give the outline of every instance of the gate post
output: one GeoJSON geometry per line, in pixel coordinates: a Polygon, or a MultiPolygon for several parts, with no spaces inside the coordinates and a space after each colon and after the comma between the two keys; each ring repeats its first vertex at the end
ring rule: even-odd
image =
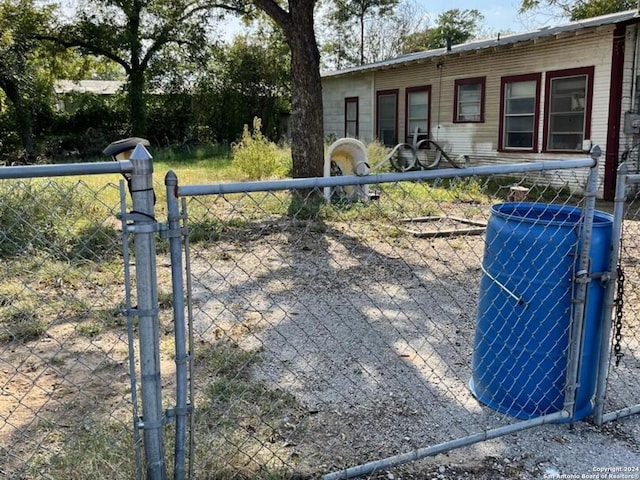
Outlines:
{"type": "Polygon", "coordinates": [[[598,378],[593,417],[596,425],[603,425],[604,407],[607,390],[607,383],[611,349],[611,334],[613,319],[613,312],[616,282],[618,280],[617,267],[619,260],[625,211],[626,193],[626,179],[628,172],[628,163],[623,163],[618,167],[614,203],[614,216],[612,236],[612,245],[609,263],[609,277],[607,282],[603,308],[601,340],[599,358],[598,378]]]}
{"type": "MultiPolygon", "coordinates": [[[[188,405],[188,363],[193,352],[188,352],[186,346],[185,311],[182,252],[182,237],[183,233],[180,223],[180,214],[177,193],[178,179],[173,171],[169,171],[165,177],[165,182],[167,193],[168,221],[168,233],[170,249],[175,343],[176,383],[176,400],[175,415],[176,421],[174,461],[174,480],[183,480],[185,476],[186,434],[188,416],[191,412],[192,405],[188,405]]],[[[189,478],[191,478],[191,469],[189,469],[189,478]]]]}
{"type": "Polygon", "coordinates": [[[579,370],[582,364],[582,343],[584,332],[588,283],[591,279],[590,262],[590,249],[592,237],[598,181],[598,159],[601,154],[600,148],[596,146],[591,150],[591,157],[594,163],[589,172],[585,192],[585,204],[583,208],[583,222],[580,234],[581,251],[578,261],[577,269],[574,273],[574,291],[572,300],[573,308],[569,341],[565,390],[564,408],[570,415],[570,423],[574,422],[576,406],[576,401],[579,379],[579,370]]]}
{"type": "Polygon", "coordinates": [[[130,192],[134,209],[129,215],[133,222],[137,303],[133,313],[139,318],[139,335],[142,417],[139,426],[144,432],[144,446],[147,480],[166,480],[166,469],[162,433],[162,427],[164,422],[162,405],[159,347],[158,294],[157,283],[155,234],[158,230],[154,212],[155,198],[153,187],[153,170],[152,157],[142,144],[137,144],[130,158],[133,167],[130,182],[130,192]]]}

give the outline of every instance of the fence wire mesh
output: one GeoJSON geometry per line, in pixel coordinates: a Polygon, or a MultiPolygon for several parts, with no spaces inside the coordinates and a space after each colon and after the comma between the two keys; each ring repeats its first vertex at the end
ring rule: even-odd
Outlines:
{"type": "Polygon", "coordinates": [[[1,205],[0,210],[0,270],[3,280],[0,286],[0,477],[10,479],[61,478],[103,478],[107,471],[112,478],[135,478],[131,393],[128,362],[127,320],[123,315],[124,299],[121,228],[116,216],[119,211],[119,189],[107,181],[93,182],[74,179],[3,180],[0,184],[1,205]]]}
{"type": "MultiPolygon", "coordinates": [[[[370,202],[345,202],[346,186],[329,205],[316,198],[324,192],[276,191],[185,198],[189,232],[190,302],[194,338],[191,401],[196,449],[188,457],[195,478],[313,478],[351,466],[472,435],[562,408],[562,388],[571,333],[569,320],[555,323],[551,317],[569,318],[572,292],[566,290],[579,244],[575,216],[556,211],[584,206],[584,198],[567,187],[586,178],[586,169],[572,169],[535,175],[502,175],[369,185],[370,202]],[[543,213],[527,206],[523,214],[553,222],[554,246],[540,255],[537,242],[551,230],[541,233],[524,220],[503,227],[491,219],[492,205],[521,201],[554,205],[543,213]],[[543,293],[559,287],[565,292],[555,297],[543,293]],[[482,261],[494,246],[493,262],[482,261]]],[[[137,339],[128,339],[123,264],[119,190],[103,178],[97,183],[78,179],[0,181],[0,251],[4,281],[0,285],[0,477],[15,479],[135,478],[141,474],[132,418],[139,409],[130,378],[129,349],[137,339]]],[[[629,198],[622,255],[625,279],[621,364],[610,369],[606,411],[632,406],[637,400],[637,269],[634,246],[637,198],[629,198]]],[[[176,386],[176,363],[169,251],[158,233],[157,251],[160,365],[165,422],[170,424],[176,386]]],[[[166,457],[174,450],[173,426],[164,426],[166,457]]],[[[503,475],[517,477],[519,465],[500,467],[503,475]]],[[[420,477],[420,464],[403,467],[407,471],[420,477]]],[[[162,219],[164,206],[158,201],[156,218],[162,219]]],[[[368,478],[391,478],[389,471],[368,478]]]]}
{"type": "MultiPolygon", "coordinates": [[[[463,437],[545,413],[561,410],[570,332],[571,284],[579,241],[580,214],[527,210],[525,214],[554,225],[556,241],[549,242],[548,229],[518,238],[513,225],[496,227],[502,253],[497,262],[483,263],[491,206],[509,201],[554,204],[559,209],[583,205],[583,197],[558,186],[587,177],[584,168],[535,177],[494,176],[369,185],[370,201],[351,203],[338,199],[330,204],[310,201],[315,192],[266,192],[189,197],[188,204],[195,365],[192,377],[195,393],[195,478],[269,478],[274,475],[309,477],[463,437]],[[480,283],[488,278],[499,294],[485,308],[484,322],[476,328],[480,283]],[[495,408],[487,408],[472,394],[470,378],[476,394],[495,408]],[[566,290],[559,294],[548,294],[557,285],[566,290]],[[551,244],[539,253],[537,243],[551,244]],[[476,330],[487,330],[476,340],[476,330]]],[[[515,230],[530,230],[526,220],[516,220],[515,230]]]]}
{"type": "Polygon", "coordinates": [[[622,236],[620,247],[619,276],[617,283],[612,321],[611,342],[611,358],[609,364],[604,414],[640,406],[637,377],[640,372],[640,271],[639,267],[640,235],[640,190],[637,184],[628,184],[626,195],[622,236]]]}

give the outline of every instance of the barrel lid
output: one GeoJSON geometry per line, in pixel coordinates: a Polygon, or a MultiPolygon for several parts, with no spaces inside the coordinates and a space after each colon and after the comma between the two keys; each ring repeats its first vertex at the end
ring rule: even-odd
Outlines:
{"type": "MultiPolygon", "coordinates": [[[[574,225],[580,223],[582,218],[582,208],[574,206],[553,204],[537,202],[505,202],[507,203],[496,204],[491,207],[491,213],[500,217],[510,220],[527,223],[532,223],[550,225],[574,225]]],[[[594,225],[602,224],[605,225],[612,224],[613,220],[613,216],[607,213],[596,210],[594,213],[594,225]]]]}

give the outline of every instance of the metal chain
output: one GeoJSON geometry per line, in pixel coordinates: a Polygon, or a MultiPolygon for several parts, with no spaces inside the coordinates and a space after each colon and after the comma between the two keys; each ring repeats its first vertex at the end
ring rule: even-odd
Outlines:
{"type": "Polygon", "coordinates": [[[624,293],[624,284],[625,278],[623,270],[620,263],[617,264],[617,291],[615,303],[615,335],[614,352],[616,359],[615,365],[618,367],[621,359],[624,355],[621,350],[622,328],[623,307],[624,299],[623,297],[624,293]]]}

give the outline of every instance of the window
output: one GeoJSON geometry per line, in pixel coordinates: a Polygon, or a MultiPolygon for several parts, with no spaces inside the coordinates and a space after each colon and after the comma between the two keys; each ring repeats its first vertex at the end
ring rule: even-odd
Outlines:
{"type": "Polygon", "coordinates": [[[590,124],[591,110],[593,67],[582,68],[551,72],[547,73],[546,82],[545,122],[544,129],[544,151],[564,151],[581,152],[583,147],[583,141],[590,137],[590,124]]]}
{"type": "Polygon", "coordinates": [[[541,74],[502,77],[501,88],[501,122],[499,134],[499,142],[502,150],[535,151],[537,147],[537,129],[539,114],[540,82],[541,74]]]}
{"type": "Polygon", "coordinates": [[[397,144],[397,104],[398,90],[389,90],[377,92],[377,137],[379,141],[388,146],[393,146],[397,144]]]}
{"type": "Polygon", "coordinates": [[[357,138],[359,133],[359,123],[358,119],[359,101],[359,97],[349,97],[345,99],[345,137],[357,138]]]}
{"type": "Polygon", "coordinates": [[[458,123],[469,122],[484,122],[485,77],[461,79],[455,81],[454,100],[454,122],[458,123]]]}
{"type": "Polygon", "coordinates": [[[406,112],[405,131],[407,139],[407,143],[413,143],[414,139],[414,135],[417,130],[418,136],[415,142],[428,138],[430,118],[430,87],[424,86],[422,87],[414,87],[406,89],[406,112]]]}

